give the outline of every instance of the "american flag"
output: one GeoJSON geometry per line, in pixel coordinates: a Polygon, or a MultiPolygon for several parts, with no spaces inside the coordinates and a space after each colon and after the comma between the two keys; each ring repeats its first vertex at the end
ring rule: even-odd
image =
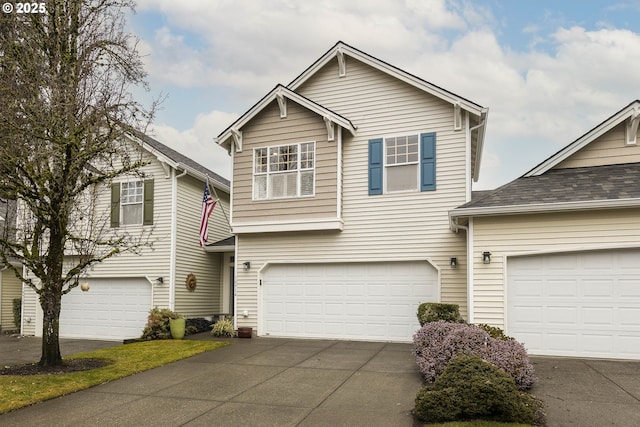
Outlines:
{"type": "Polygon", "coordinates": [[[209,190],[208,182],[206,182],[205,185],[202,203],[202,208],[200,226],[200,246],[204,246],[208,239],[208,232],[209,218],[217,202],[213,200],[209,190]]]}

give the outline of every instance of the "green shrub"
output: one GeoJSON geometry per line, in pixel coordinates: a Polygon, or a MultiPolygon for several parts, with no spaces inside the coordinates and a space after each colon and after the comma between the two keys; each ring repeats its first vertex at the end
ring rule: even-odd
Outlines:
{"type": "Polygon", "coordinates": [[[233,317],[229,317],[231,318],[220,319],[214,324],[212,329],[211,334],[218,337],[233,337],[235,334],[233,317]]]}
{"type": "Polygon", "coordinates": [[[428,385],[418,392],[415,402],[414,415],[425,422],[442,422],[480,419],[494,421],[530,424],[540,422],[542,411],[541,403],[528,394],[518,390],[513,379],[498,367],[473,355],[460,355],[451,361],[444,371],[432,385],[428,385]]]}
{"type": "Polygon", "coordinates": [[[22,311],[22,299],[20,298],[17,298],[13,299],[13,311],[14,323],[16,328],[20,329],[21,325],[22,311]]]}
{"type": "Polygon", "coordinates": [[[513,340],[513,338],[508,336],[504,334],[504,332],[501,328],[495,327],[485,324],[478,324],[477,326],[483,330],[493,338],[498,339],[505,341],[513,340]]]}
{"type": "Polygon", "coordinates": [[[417,312],[417,316],[421,326],[424,326],[426,323],[438,321],[442,320],[442,321],[458,323],[465,323],[459,312],[459,305],[455,304],[434,303],[430,302],[420,304],[417,312]]]}
{"type": "Polygon", "coordinates": [[[142,334],[142,338],[151,340],[156,339],[170,339],[171,337],[169,319],[175,319],[182,318],[185,316],[166,308],[161,309],[155,306],[149,313],[146,325],[142,334]]]}

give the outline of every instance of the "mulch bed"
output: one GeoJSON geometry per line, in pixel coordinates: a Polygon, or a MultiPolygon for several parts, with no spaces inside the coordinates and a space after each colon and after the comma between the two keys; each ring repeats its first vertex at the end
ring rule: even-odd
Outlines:
{"type": "Polygon", "coordinates": [[[51,366],[41,366],[37,363],[24,364],[22,365],[6,366],[0,369],[0,375],[15,375],[19,376],[38,375],[65,374],[68,373],[79,372],[103,367],[110,364],[110,362],[103,359],[95,359],[87,358],[85,359],[78,359],[64,360],[61,365],[51,366]]]}

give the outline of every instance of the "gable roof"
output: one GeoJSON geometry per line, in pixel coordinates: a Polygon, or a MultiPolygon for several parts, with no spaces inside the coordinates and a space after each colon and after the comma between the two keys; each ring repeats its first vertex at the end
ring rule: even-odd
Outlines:
{"type": "Polygon", "coordinates": [[[479,124],[472,128],[472,144],[476,144],[475,156],[473,163],[472,177],[476,183],[478,181],[482,154],[488,116],[488,108],[483,107],[478,104],[405,71],[343,42],[339,41],[321,57],[291,82],[288,87],[294,90],[298,88],[335,57],[342,63],[344,55],[351,57],[376,69],[432,95],[459,107],[477,117],[479,124]]]}
{"type": "Polygon", "coordinates": [[[449,212],[452,217],[539,212],[549,211],[595,209],[640,206],[640,163],[621,164],[563,169],[553,169],[541,175],[523,176],[492,191],[482,191],[478,198],[474,193],[471,201],[449,212]]]}
{"type": "Polygon", "coordinates": [[[524,174],[525,177],[541,175],[545,173],[601,136],[629,118],[640,117],[640,100],[635,100],[583,135],[542,162],[524,174]]]}
{"type": "Polygon", "coordinates": [[[252,119],[260,112],[278,98],[287,98],[300,105],[321,116],[332,123],[334,123],[346,129],[354,136],[356,128],[350,120],[335,112],[299,94],[280,84],[278,84],[275,88],[266,95],[220,134],[217,139],[218,144],[228,149],[235,143],[237,150],[241,148],[241,134],[240,129],[252,119]]]}
{"type": "Polygon", "coordinates": [[[230,181],[175,150],[165,145],[151,137],[142,133],[136,133],[133,137],[143,148],[155,156],[161,161],[169,164],[171,167],[184,170],[189,174],[203,181],[208,177],[211,184],[224,191],[229,192],[230,188],[230,181]]]}
{"type": "Polygon", "coordinates": [[[341,41],[339,41],[321,57],[291,82],[288,87],[295,90],[305,82],[326,64],[338,56],[345,54],[385,73],[428,93],[453,104],[459,103],[461,108],[474,114],[479,117],[487,109],[467,99],[457,95],[436,85],[407,72],[384,61],[374,57],[341,41]]]}

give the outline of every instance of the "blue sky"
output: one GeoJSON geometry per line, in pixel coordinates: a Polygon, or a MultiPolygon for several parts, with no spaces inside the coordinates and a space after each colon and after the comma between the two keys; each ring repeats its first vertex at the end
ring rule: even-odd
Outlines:
{"type": "Polygon", "coordinates": [[[140,38],[139,50],[144,56],[152,93],[141,97],[167,95],[150,132],[153,136],[224,176],[230,177],[231,162],[224,151],[213,144],[212,139],[278,83],[286,84],[340,40],[490,109],[480,180],[474,189],[494,188],[516,178],[635,99],[640,99],[640,0],[601,1],[597,0],[466,0],[296,0],[139,0],[136,14],[129,18],[129,28],[140,38]]]}

